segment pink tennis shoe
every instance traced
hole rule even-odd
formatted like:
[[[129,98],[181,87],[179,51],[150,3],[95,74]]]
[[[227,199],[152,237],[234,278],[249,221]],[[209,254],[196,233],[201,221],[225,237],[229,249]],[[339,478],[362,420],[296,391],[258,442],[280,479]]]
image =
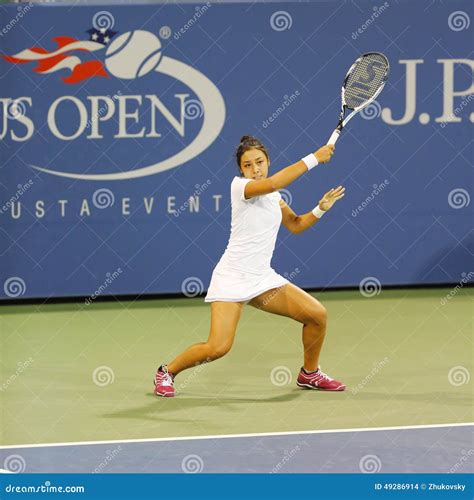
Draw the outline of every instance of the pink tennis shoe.
[[[157,396],[167,397],[171,397],[175,396],[174,381],[174,375],[170,372],[168,370],[166,365],[161,365],[158,369],[155,376],[154,381],[155,386],[154,393]]]
[[[343,391],[346,389],[346,385],[341,382],[331,378],[319,369],[313,372],[307,372],[301,367],[297,380],[297,386],[305,388],[322,390],[331,391]]]

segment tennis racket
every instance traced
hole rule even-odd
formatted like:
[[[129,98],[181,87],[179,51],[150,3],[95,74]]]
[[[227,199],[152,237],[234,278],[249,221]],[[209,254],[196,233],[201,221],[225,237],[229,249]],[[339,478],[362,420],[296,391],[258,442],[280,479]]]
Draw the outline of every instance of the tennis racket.
[[[390,67],[388,59],[382,53],[374,52],[370,52],[360,56],[351,66],[344,79],[341,90],[341,111],[338,124],[331,136],[327,144],[334,145],[338,139],[342,130],[352,117],[373,102],[383,89],[388,77]],[[344,118],[347,111],[351,112]]]

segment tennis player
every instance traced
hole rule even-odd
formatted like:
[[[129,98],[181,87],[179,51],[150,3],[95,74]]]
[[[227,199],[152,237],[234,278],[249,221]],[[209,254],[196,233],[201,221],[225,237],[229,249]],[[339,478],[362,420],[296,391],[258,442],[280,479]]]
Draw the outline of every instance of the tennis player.
[[[251,136],[243,136],[236,152],[236,158],[240,176],[235,176],[231,184],[231,198],[232,216],[230,237],[226,250],[214,270],[205,300],[211,303],[211,318],[210,333],[207,341],[190,346],[170,363],[161,365],[155,374],[155,395],[169,397],[176,395],[173,385],[175,376],[184,370],[222,357],[231,349],[243,307],[247,303],[261,310],[294,319],[302,324],[302,339],[304,351],[304,362],[297,379],[297,385],[304,388],[334,391],[342,391],[347,387],[341,382],[333,379],[321,371],[318,366],[320,352],[326,334],[327,314],[325,307],[312,296],[275,272],[270,265],[279,228],[282,223],[291,233],[299,233],[310,228],[344,195],[345,188],[340,186],[327,192],[312,211],[299,216],[284,202],[278,190],[284,188],[319,164],[329,162],[334,152],[334,145],[326,145],[295,163],[268,177],[270,159],[267,149],[259,140]]]

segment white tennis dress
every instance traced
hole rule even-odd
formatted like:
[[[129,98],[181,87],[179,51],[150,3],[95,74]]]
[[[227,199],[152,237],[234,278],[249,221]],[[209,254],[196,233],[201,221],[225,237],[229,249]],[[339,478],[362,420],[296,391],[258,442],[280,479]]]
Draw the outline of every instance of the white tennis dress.
[[[236,302],[247,301],[270,289],[284,285],[290,281],[276,273],[270,265],[279,228],[281,224],[282,216],[279,202],[281,198],[280,192],[276,192],[247,199],[244,198],[244,187],[251,179],[235,176],[231,184],[231,205],[232,209],[231,232],[228,244],[224,253],[214,270],[205,300],[206,302],[221,301]]]

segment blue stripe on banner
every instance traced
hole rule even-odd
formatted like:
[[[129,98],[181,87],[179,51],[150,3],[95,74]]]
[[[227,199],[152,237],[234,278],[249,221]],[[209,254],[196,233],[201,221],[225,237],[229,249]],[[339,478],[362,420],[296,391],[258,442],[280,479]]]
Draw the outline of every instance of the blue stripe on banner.
[[[466,474],[326,474],[282,474],[278,475],[260,474],[130,474],[123,475],[109,474],[40,474],[20,475],[6,474],[0,477],[2,498],[13,498],[18,495],[65,494],[83,499],[125,498],[130,499],[182,498],[205,499],[289,499],[297,498],[325,500],[331,499],[440,498],[472,499],[472,475]]]

